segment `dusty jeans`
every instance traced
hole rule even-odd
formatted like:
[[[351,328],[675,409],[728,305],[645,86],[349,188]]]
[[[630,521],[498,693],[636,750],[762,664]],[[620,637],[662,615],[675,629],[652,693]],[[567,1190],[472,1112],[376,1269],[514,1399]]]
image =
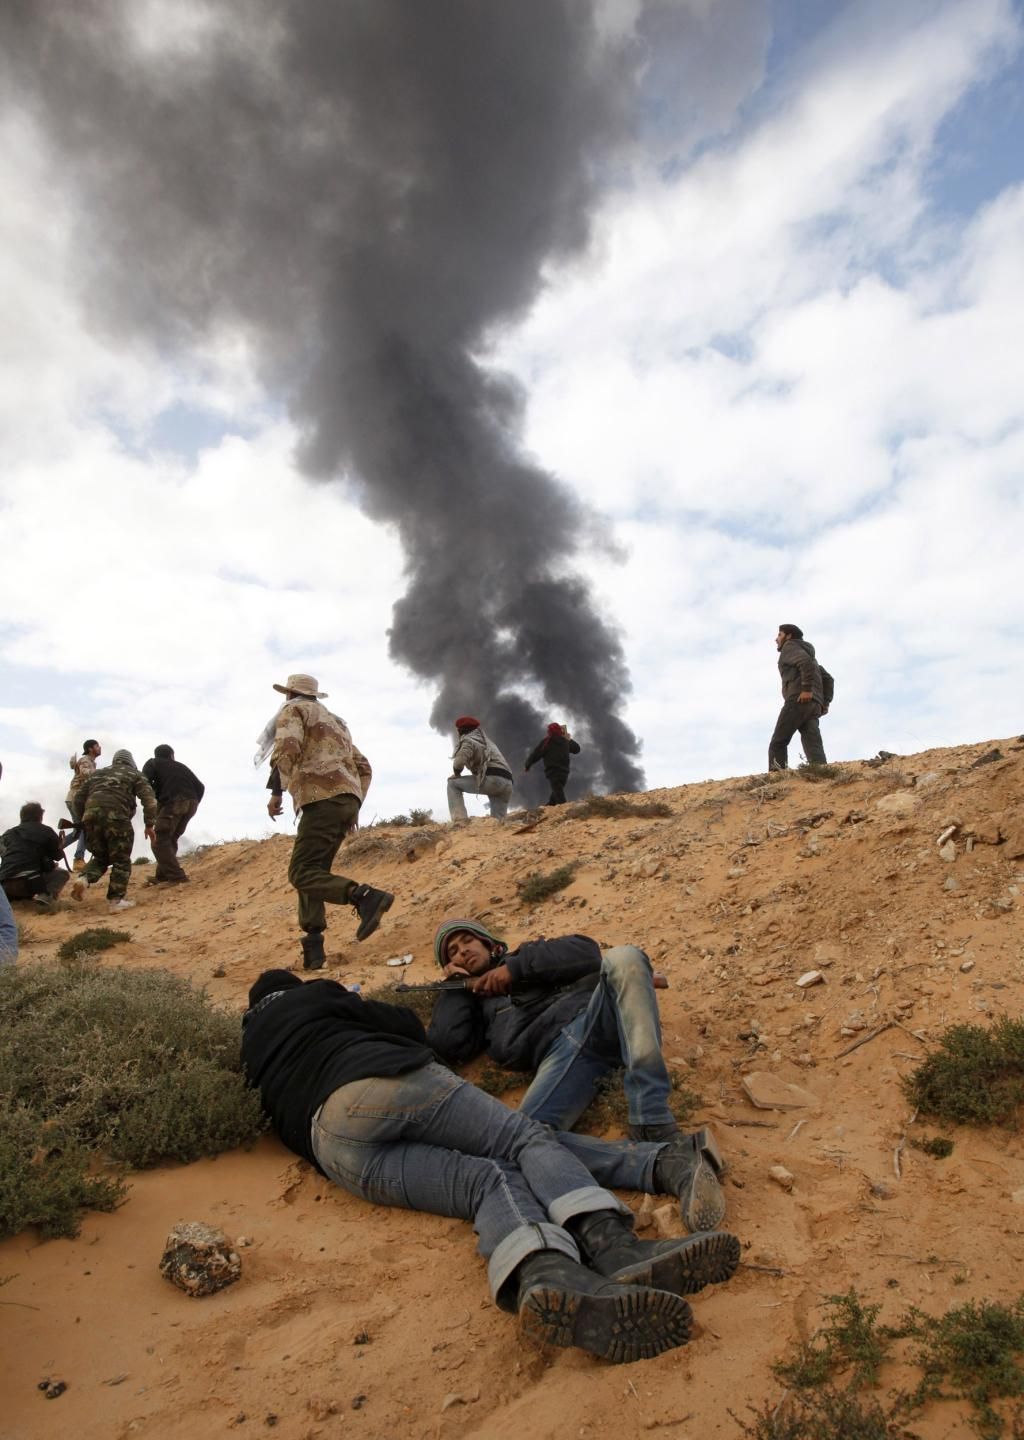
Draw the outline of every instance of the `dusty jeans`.
[[[674,1119],[668,1103],[672,1085],[662,1053],[660,1023],[650,960],[638,947],[626,945],[612,948],[603,953],[600,979],[585,1010],[565,1026],[542,1061],[520,1105],[521,1111],[558,1130],[570,1130],[590,1103],[599,1080],[611,1070],[622,1065],[630,1125],[669,1125]]]
[[[613,1194],[595,1184],[590,1172],[546,1129],[433,1062],[403,1075],[360,1080],[335,1090],[314,1115],[311,1129],[312,1147],[321,1168],[335,1183],[375,1204],[396,1206],[471,1220],[477,1232],[479,1253],[487,1260],[491,1293],[502,1303],[502,1286],[528,1254],[552,1249],[578,1260],[576,1243],[563,1227],[575,1215],[608,1210],[631,1214]]]
[[[513,781],[497,776],[486,776],[479,782],[471,776],[452,776],[448,778],[448,803],[451,820],[468,818],[463,794],[479,794],[488,797],[489,810],[492,818],[502,819],[506,816],[513,789]]]

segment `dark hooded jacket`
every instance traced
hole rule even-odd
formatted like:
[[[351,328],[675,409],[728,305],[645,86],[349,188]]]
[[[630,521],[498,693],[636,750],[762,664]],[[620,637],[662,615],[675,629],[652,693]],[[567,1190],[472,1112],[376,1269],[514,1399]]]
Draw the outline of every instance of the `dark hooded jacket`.
[[[0,836],[0,881],[28,875],[33,876],[48,873],[61,860],[63,852],[57,832],[42,822],[32,821],[23,821]]]
[[[809,691],[820,706],[825,707],[831,703],[833,682],[815,658],[815,648],[809,641],[789,636],[779,652],[778,664],[784,699],[796,698],[802,692]]]
[[[545,776],[567,780],[570,770],[570,755],[580,754],[580,746],[575,740],[563,735],[545,735],[528,757],[524,767],[527,771],[538,761],[542,760]]]
[[[578,934],[527,942],[497,962],[507,965],[513,977],[513,991],[507,996],[479,997],[468,991],[444,992],[437,997],[426,1041],[443,1061],[453,1065],[467,1062],[484,1051],[498,1065],[531,1073],[536,1070],[564,1026],[570,1023],[588,1004],[599,977],[603,954],[594,939]]]
[[[310,1135],[313,1114],[336,1089],[363,1078],[400,1075],[429,1063],[434,1058],[425,1043],[423,1025],[410,1009],[379,1002],[365,1001],[336,982],[323,979],[272,992],[247,1011],[243,1018],[241,1059],[250,1083],[259,1089],[263,1105],[283,1143],[316,1166]]]

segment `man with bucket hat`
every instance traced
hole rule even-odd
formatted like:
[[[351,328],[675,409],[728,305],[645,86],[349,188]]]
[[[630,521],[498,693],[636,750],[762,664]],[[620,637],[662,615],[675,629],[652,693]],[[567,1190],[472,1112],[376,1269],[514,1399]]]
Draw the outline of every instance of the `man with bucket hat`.
[[[325,962],[326,903],[351,905],[360,917],[356,939],[362,941],[375,932],[383,915],[393,905],[393,895],[331,872],[331,867],[346,834],[354,827],[372,777],[370,764],[355,745],[345,722],[319,703],[326,696],[313,676],[297,672],[273,688],[287,697],[275,720],[271,759],[268,812],[273,820],[282,813],[282,787],[290,792],[299,820],[288,873],[289,881],[298,893],[298,922],[304,933],[302,943],[304,969],[320,969]]]

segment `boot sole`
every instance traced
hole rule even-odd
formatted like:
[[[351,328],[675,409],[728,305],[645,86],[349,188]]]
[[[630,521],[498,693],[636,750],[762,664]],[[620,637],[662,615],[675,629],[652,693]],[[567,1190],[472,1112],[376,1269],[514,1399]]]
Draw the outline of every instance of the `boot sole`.
[[[722,1283],[732,1277],[738,1268],[741,1251],[739,1239],[725,1231],[697,1235],[681,1240],[675,1250],[617,1271],[608,1277],[621,1284],[650,1285],[679,1296],[695,1294],[710,1284]]]
[[[539,1285],[530,1289],[520,1302],[519,1315],[522,1332],[538,1343],[582,1349],[614,1363],[627,1363],[654,1357],[688,1342],[692,1326],[692,1313],[688,1304],[676,1295],[656,1290],[624,1291],[622,1295],[587,1295],[552,1286]]]
[[[382,917],[392,906],[394,902],[394,895],[386,894],[385,898],[378,904],[373,914],[366,920],[361,923],[356,934],[356,941],[363,941],[376,931]]]
[[[719,1181],[712,1167],[702,1157],[695,1169],[688,1188],[680,1197],[680,1211],[683,1222],[691,1232],[713,1231],[722,1224],[726,1213],[726,1201]]]

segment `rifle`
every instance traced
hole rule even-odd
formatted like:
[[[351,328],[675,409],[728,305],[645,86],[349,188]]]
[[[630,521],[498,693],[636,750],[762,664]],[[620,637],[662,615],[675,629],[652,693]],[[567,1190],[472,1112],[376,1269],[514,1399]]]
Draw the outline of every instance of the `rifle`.
[[[459,991],[468,989],[470,977],[466,976],[456,975],[441,980],[411,984],[399,981],[393,988],[396,993],[402,994],[413,993],[442,993],[448,991]]]

